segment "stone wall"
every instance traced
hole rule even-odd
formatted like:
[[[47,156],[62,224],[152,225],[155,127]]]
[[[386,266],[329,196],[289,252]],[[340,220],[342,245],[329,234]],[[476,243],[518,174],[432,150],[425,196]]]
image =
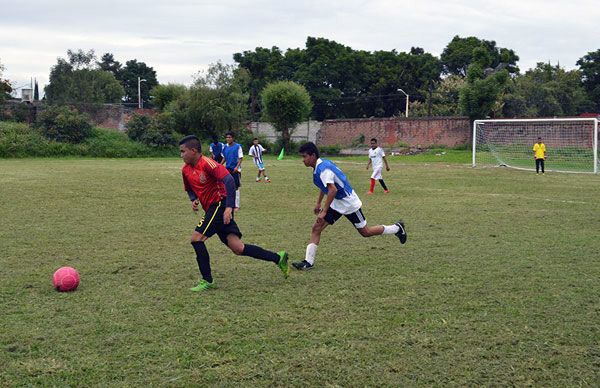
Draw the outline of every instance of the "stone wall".
[[[472,129],[469,119],[465,117],[436,117],[434,118],[396,118],[325,120],[317,136],[316,143],[321,146],[349,146],[356,143],[362,138],[367,145],[371,137],[377,138],[380,145],[388,147],[403,143],[413,147],[428,147],[432,145],[443,145],[449,147],[463,145],[470,142]]]
[[[317,142],[317,135],[321,128],[321,122],[311,120],[298,124],[294,129],[291,136],[292,141],[297,142],[304,142],[308,141]],[[255,136],[262,135],[266,137],[271,142],[275,142],[280,137],[280,133],[277,133],[272,125],[266,122],[252,122],[247,126],[254,134]]]

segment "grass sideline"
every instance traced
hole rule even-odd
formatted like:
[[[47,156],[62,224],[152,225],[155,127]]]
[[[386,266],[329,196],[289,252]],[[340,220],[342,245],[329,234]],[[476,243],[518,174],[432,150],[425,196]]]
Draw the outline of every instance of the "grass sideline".
[[[93,385],[240,386],[400,386],[483,385],[596,386],[600,385],[600,298],[599,181],[597,175],[536,174],[495,168],[475,169],[456,163],[405,163],[402,158],[390,158],[392,171],[383,173],[392,192],[366,197],[370,172],[365,170],[367,158],[336,158],[360,195],[369,224],[395,222],[400,215],[407,221],[409,241],[402,247],[393,236],[362,239],[344,219],[324,233],[315,269],[307,273],[293,272],[286,282],[274,265],[232,255],[215,237],[207,243],[219,288],[202,296],[187,291],[197,279],[197,270],[188,238],[197,220],[182,189],[179,159],[0,159],[0,240],[3,248],[0,257],[0,386],[29,385]],[[317,195],[310,172],[297,157],[265,162],[272,184],[253,183],[255,168],[245,162],[241,210],[236,217],[246,241],[274,249],[287,248],[293,261],[302,258],[313,219],[311,212]],[[83,280],[77,292],[62,294],[51,290],[52,271],[65,264],[77,267]]]

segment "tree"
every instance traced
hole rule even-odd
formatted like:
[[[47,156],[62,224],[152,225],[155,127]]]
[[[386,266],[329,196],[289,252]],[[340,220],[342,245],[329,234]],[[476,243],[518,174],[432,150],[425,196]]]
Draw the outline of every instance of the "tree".
[[[121,81],[121,73],[122,67],[121,63],[115,60],[112,53],[106,53],[101,57],[101,61],[97,62],[98,67],[103,70],[111,72],[117,80]]]
[[[242,53],[235,53],[232,58],[238,63],[240,67],[246,69],[250,76],[248,85],[250,98],[249,100],[250,112],[254,121],[258,119],[260,113],[259,94],[268,82],[274,81],[280,78],[281,71],[280,68],[283,56],[279,48],[274,46],[270,49],[258,47],[253,51],[245,51]]]
[[[581,72],[577,70],[567,71],[558,65],[554,66],[547,63],[538,63],[536,68],[529,70],[523,75],[516,78],[512,81],[508,93],[504,96],[503,109],[503,114],[508,117],[516,117],[520,116],[533,117],[574,116],[594,108],[581,82]]]
[[[123,89],[112,73],[96,68],[92,49],[87,54],[80,50],[76,52],[68,50],[69,61],[62,58],[58,58],[57,63],[51,70],[49,79],[49,83],[45,88],[46,97],[49,103],[54,104],[103,103],[116,103],[120,101],[124,93]]]
[[[504,91],[509,80],[509,75],[507,70],[502,70],[486,76],[483,68],[480,63],[474,62],[469,67],[467,71],[467,81],[464,87],[460,88],[459,102],[463,112],[466,115],[472,120],[485,118],[489,116],[493,117],[501,109],[498,105],[502,92]]]
[[[583,57],[578,60],[577,64],[580,68],[583,84],[588,94],[589,98],[594,104],[594,108],[596,112],[600,112],[600,48],[594,52],[589,52]]]
[[[210,137],[214,135],[220,135],[227,131],[236,131],[242,127],[247,119],[247,108],[248,94],[244,92],[244,85],[247,85],[248,79],[247,72],[234,66],[219,63],[211,65],[206,72],[197,74],[194,85],[165,107],[165,111],[171,113],[177,131],[184,134],[194,133],[199,136]]]
[[[34,101],[39,101],[39,89],[38,85],[37,80],[35,80],[34,87]]]
[[[481,49],[489,56],[489,68],[494,69],[497,71],[505,69],[511,74],[520,72],[516,64],[519,58],[514,51],[509,49],[496,47],[496,41],[481,40],[475,37],[460,38],[457,34],[445,48],[440,58],[443,65],[444,71],[447,74],[466,76],[468,67],[476,58],[476,50]],[[481,50],[478,55],[481,55]]]
[[[163,110],[172,102],[176,100],[181,96],[186,93],[187,89],[184,85],[178,84],[168,84],[166,85],[158,85],[151,89],[150,94],[151,101],[154,107],[159,110]]]
[[[290,129],[294,127],[299,123],[307,119],[312,109],[312,103],[309,94],[303,86],[290,81],[279,81],[266,86],[261,94],[263,109],[263,118],[272,123],[276,130],[282,133],[282,137],[284,148],[290,150],[290,139],[291,133]]]
[[[139,62],[135,59],[126,62],[126,66],[122,69],[120,81],[124,88],[125,92],[125,101],[129,103],[138,103],[138,78],[146,80],[140,83],[141,98],[145,105],[150,101],[150,90],[159,84],[158,83],[155,70],[151,67],[147,66],[144,62]]]
[[[10,98],[10,93],[12,92],[12,88],[10,83],[8,79],[3,79],[3,73],[5,69],[4,65],[0,62],[0,103],[1,103],[5,100]]]

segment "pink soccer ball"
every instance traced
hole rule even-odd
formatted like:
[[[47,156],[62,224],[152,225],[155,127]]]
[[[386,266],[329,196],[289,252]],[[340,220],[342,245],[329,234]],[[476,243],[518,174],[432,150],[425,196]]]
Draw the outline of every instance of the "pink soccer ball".
[[[66,266],[60,268],[54,273],[52,281],[55,289],[60,292],[67,292],[76,290],[80,282],[80,277],[78,273],[74,268]]]

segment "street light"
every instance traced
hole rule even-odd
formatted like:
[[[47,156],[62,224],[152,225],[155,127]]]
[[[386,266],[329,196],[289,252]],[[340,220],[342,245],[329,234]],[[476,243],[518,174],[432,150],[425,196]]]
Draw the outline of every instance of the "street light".
[[[145,82],[148,80],[144,79],[141,79],[139,76],[138,78],[138,107],[139,109],[143,108],[143,103],[141,97],[141,82]]]
[[[402,92],[406,97],[405,114],[406,119],[408,117],[409,101],[409,96],[406,92],[399,88],[397,91]]]

